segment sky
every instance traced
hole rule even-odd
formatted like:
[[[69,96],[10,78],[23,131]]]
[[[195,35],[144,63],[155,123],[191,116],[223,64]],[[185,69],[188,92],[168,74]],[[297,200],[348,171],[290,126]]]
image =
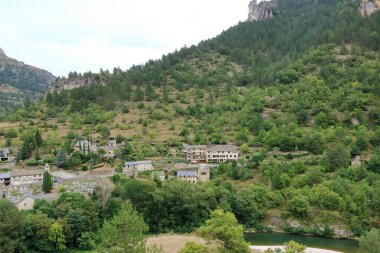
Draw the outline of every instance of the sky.
[[[185,46],[190,46],[199,42],[213,37],[232,26],[247,19],[249,0],[131,0],[0,0],[0,46],[8,56],[28,64],[47,70],[57,76],[66,76],[71,71],[83,72],[88,71],[98,72],[101,68],[112,70],[115,66],[125,70],[133,65],[141,64],[151,59],[159,59],[163,55]]]

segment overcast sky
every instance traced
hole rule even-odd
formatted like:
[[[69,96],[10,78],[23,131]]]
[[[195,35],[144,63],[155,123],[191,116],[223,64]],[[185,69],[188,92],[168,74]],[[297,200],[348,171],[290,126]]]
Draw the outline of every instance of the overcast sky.
[[[245,21],[247,17],[249,0],[91,0],[0,0],[0,46],[8,56],[24,62],[47,70],[58,76],[67,75],[69,71],[97,71],[101,68],[108,69],[119,66],[124,70],[135,64],[141,64],[150,59],[156,59],[185,45],[189,46],[216,35],[241,21]]]

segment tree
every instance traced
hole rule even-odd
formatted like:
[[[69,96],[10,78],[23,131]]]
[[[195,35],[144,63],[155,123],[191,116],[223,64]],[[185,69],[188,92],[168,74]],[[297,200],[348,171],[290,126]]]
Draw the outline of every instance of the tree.
[[[50,228],[49,235],[49,240],[53,243],[55,251],[61,251],[65,249],[66,248],[65,244],[66,242],[65,237],[62,226],[58,223],[53,223]]]
[[[306,246],[298,243],[294,241],[289,241],[289,242],[284,244],[285,248],[285,253],[306,253]]]
[[[96,246],[96,234],[92,232],[83,232],[78,240],[79,244],[79,248],[85,250],[91,250],[95,248]]]
[[[5,148],[6,147],[11,147],[12,145],[12,139],[10,138],[6,138]]]
[[[207,248],[204,246],[200,244],[198,244],[194,242],[188,242],[184,245],[186,246],[180,250],[179,253],[207,253],[209,252]]]
[[[53,180],[49,172],[47,171],[45,171],[43,175],[42,187],[42,191],[44,191],[46,193],[50,193],[52,189],[53,185]]]
[[[299,77],[299,75],[297,71],[293,69],[287,69],[279,72],[279,79],[280,83],[287,84],[289,84],[298,81]]]
[[[133,101],[136,102],[143,101],[144,99],[144,93],[141,89],[140,86],[136,86],[138,87],[134,90],[133,95]]]
[[[334,171],[339,168],[346,168],[350,164],[351,158],[349,151],[341,144],[339,144],[334,147],[330,148],[326,150],[324,159],[325,165],[328,171]]]
[[[96,181],[94,191],[95,195],[99,198],[102,208],[103,207],[105,206],[115,187],[115,186],[111,180],[107,178],[97,178]]]
[[[359,242],[359,253],[376,253],[380,252],[380,229],[372,228],[369,232],[364,235],[360,237]]]
[[[240,151],[244,154],[249,152],[249,148],[248,144],[245,143],[240,146]]]
[[[56,166],[59,168],[66,168],[67,166],[67,162],[68,160],[65,152],[62,148],[57,154],[55,161]]]
[[[225,252],[238,253],[250,252],[249,248],[247,244],[244,240],[244,233],[243,226],[238,224],[237,220],[233,213],[227,212],[219,209],[211,212],[211,218],[205,222],[205,225],[201,226],[197,231],[198,234],[205,238],[209,240],[215,240],[219,241],[223,249],[227,251]]]
[[[168,104],[170,101],[169,91],[167,87],[165,86],[163,87],[162,100],[164,104]]]
[[[322,134],[320,133],[316,133],[308,135],[307,135],[305,139],[305,150],[306,150],[314,154],[320,154],[324,151],[326,143],[324,138]]]
[[[148,83],[145,89],[145,94],[146,98],[148,101],[152,101],[153,100],[155,96],[154,89],[151,83]]]
[[[300,217],[306,217],[308,212],[309,206],[309,202],[307,197],[302,195],[296,195],[298,196],[294,196],[289,202],[289,209],[295,216]]]
[[[24,241],[27,247],[30,252],[51,252],[54,250],[51,242],[49,239],[49,234],[51,226],[54,223],[52,219],[48,218],[47,214],[39,213],[33,214],[29,213],[25,215],[24,220],[25,224]]]
[[[371,158],[368,163],[368,169],[374,172],[380,173],[380,150],[376,150],[372,155]]]
[[[246,226],[251,227],[257,225],[262,218],[263,218],[265,214],[266,208],[265,204],[267,195],[265,189],[259,186],[251,186],[241,190],[236,196],[236,201],[234,211],[239,221],[246,225]]]
[[[22,237],[24,226],[22,215],[12,203],[6,199],[0,199],[0,253],[9,253],[18,252],[22,251],[23,247],[23,239]]]
[[[105,222],[99,233],[100,242],[98,246],[98,252],[109,252],[114,253],[118,252],[133,253],[145,253],[145,242],[144,233],[148,230],[148,226],[144,222],[142,216],[134,210],[128,205],[117,213],[110,221],[105,221]]]
[[[37,129],[34,135],[34,137],[35,143],[37,147],[41,147],[43,142],[43,140],[40,132],[39,129]]]

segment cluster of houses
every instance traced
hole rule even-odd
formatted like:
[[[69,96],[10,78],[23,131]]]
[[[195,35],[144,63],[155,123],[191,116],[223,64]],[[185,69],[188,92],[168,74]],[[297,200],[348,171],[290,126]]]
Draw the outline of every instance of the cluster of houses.
[[[239,160],[239,148],[233,145],[188,145],[186,143],[183,147],[184,156],[189,165],[182,165],[177,168],[172,168],[179,171],[174,175],[171,174],[171,170],[167,170],[168,175],[163,171],[155,174],[162,180],[169,177],[175,177],[179,180],[186,181],[190,183],[195,183],[209,181],[210,179],[210,168],[216,163],[235,161]],[[148,160],[146,161],[141,161],[125,162],[123,169],[123,173],[129,176],[137,177],[140,172],[155,170],[152,161]]]
[[[183,149],[184,154],[186,159],[188,163],[196,164],[203,163],[220,163],[224,162],[237,161],[239,158],[239,150],[237,146],[226,144],[228,145],[190,145],[184,144]]]
[[[99,149],[103,149],[105,152],[103,156],[105,158],[109,158],[111,159],[115,157],[115,150],[119,148],[124,143],[118,144],[117,144],[116,140],[112,139],[110,139],[105,146],[100,146],[98,149],[98,146],[90,141],[86,140],[78,140],[74,146],[74,151],[78,151],[82,152],[86,154],[93,153],[98,153]]]

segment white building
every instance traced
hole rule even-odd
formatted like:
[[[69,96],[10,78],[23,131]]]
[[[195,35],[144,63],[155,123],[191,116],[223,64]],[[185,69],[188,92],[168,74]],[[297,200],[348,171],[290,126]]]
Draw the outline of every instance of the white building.
[[[30,184],[42,182],[44,170],[18,170],[7,173],[0,174],[0,183],[7,186],[8,185],[14,186],[19,185]]]
[[[207,148],[207,162],[210,163],[217,163],[233,161],[237,161],[239,158],[239,151],[237,147],[233,145],[209,145]]]
[[[44,170],[24,170],[20,171],[13,171],[10,173],[11,175],[10,183],[12,186],[17,185],[30,184],[35,183],[42,182],[43,178]]]
[[[138,172],[149,171],[154,169],[152,162],[153,161],[136,161],[132,162],[125,162],[124,168],[123,169],[123,173],[129,174],[132,172]]]
[[[190,163],[205,163],[206,161],[206,150],[207,146],[205,145],[190,145],[184,144],[183,152],[184,152],[186,160]]]
[[[235,160],[236,162],[239,158],[239,151],[237,146],[231,145],[184,145],[184,152],[187,162],[192,163],[218,163],[231,161]]]

